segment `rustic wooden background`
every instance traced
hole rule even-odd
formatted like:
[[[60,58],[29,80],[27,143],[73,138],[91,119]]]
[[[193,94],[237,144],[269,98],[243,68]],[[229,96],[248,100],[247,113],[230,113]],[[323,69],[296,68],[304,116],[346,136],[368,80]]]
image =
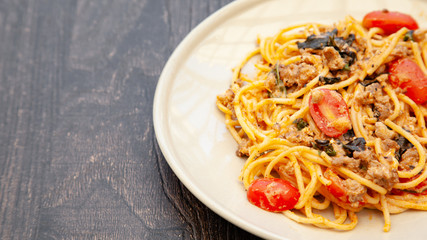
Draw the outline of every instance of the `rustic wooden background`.
[[[61,1],[51,0],[0,0],[0,239],[257,239],[256,237],[238,228],[215,214],[194,197],[180,182],[168,166],[156,142],[152,119],[152,104],[157,81],[164,65],[174,49],[190,30],[209,15],[232,0],[142,0],[134,1],[96,0]]]

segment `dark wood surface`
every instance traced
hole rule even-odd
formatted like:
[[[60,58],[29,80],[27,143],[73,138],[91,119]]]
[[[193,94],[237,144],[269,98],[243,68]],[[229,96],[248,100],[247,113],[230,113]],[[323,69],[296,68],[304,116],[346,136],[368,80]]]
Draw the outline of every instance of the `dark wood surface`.
[[[126,1],[104,0],[93,1],[85,0],[72,1],[40,0],[0,0],[0,239],[258,239],[215,214],[194,197],[179,181],[167,164],[156,142],[152,118],[152,108],[154,93],[159,76],[168,58],[180,41],[201,21],[232,0],[148,0]]]

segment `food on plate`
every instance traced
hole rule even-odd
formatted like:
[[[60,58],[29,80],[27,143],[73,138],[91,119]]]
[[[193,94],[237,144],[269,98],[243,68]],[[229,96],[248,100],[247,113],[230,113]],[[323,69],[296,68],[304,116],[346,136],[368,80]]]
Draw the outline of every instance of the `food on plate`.
[[[248,201],[266,211],[279,212],[299,223],[312,224],[319,227],[346,230],[354,229],[358,221],[356,213],[366,208],[380,210],[385,218],[384,231],[389,231],[391,224],[390,215],[403,212],[408,209],[427,210],[427,173],[426,156],[427,130],[425,124],[427,113],[427,31],[420,29],[416,21],[408,14],[384,10],[368,13],[361,22],[350,16],[332,25],[313,23],[302,24],[286,27],[273,36],[258,39],[257,48],[250,52],[234,70],[230,88],[217,97],[217,107],[225,114],[225,125],[238,144],[237,155],[246,159],[240,177],[247,192]],[[246,67],[255,67],[256,74],[248,75],[242,70]]]

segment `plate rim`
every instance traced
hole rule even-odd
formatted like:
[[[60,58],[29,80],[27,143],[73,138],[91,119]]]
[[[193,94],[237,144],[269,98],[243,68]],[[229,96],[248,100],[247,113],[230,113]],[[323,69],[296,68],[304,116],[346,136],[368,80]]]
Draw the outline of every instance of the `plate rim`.
[[[167,147],[168,139],[164,136],[168,135],[162,127],[164,126],[165,117],[160,106],[163,102],[169,98],[164,90],[167,84],[173,78],[170,78],[177,70],[182,63],[175,60],[188,55],[186,50],[190,48],[195,40],[199,38],[206,31],[208,31],[209,27],[223,22],[227,20],[229,15],[238,9],[249,8],[253,5],[266,0],[236,0],[225,5],[217,10],[202,21],[187,34],[181,41],[170,56],[163,68],[156,86],[153,103],[153,122],[156,139],[162,153],[170,168],[187,189],[200,201],[211,210],[224,219],[230,222],[234,225],[261,238],[276,239],[288,239],[265,230],[258,226],[252,224],[234,214],[229,212],[207,196],[201,189],[193,184],[183,171],[175,164],[174,155],[170,148]]]

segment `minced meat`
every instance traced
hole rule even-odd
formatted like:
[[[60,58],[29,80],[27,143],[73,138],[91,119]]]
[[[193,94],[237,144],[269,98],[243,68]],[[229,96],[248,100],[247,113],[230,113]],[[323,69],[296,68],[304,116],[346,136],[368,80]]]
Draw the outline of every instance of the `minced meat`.
[[[402,160],[400,161],[399,168],[402,170],[410,171],[411,170],[417,166],[419,159],[419,155],[417,149],[414,147],[412,147],[404,152],[401,158]]]
[[[340,70],[344,68],[346,64],[344,60],[340,55],[338,51],[333,47],[326,47],[322,50],[322,54],[325,63],[331,71],[333,71]]]
[[[318,72],[315,66],[314,65],[303,62],[297,62],[299,63],[294,63],[284,66],[280,66],[279,69],[280,77],[283,81],[284,85],[287,87],[291,87],[297,85],[298,87],[302,87],[317,76]]]
[[[364,91],[357,94],[355,98],[358,103],[363,106],[364,105],[372,104],[375,115],[377,117],[381,120],[388,118],[392,113],[393,106],[390,102],[390,97],[384,93],[380,84],[376,82],[367,86]]]

